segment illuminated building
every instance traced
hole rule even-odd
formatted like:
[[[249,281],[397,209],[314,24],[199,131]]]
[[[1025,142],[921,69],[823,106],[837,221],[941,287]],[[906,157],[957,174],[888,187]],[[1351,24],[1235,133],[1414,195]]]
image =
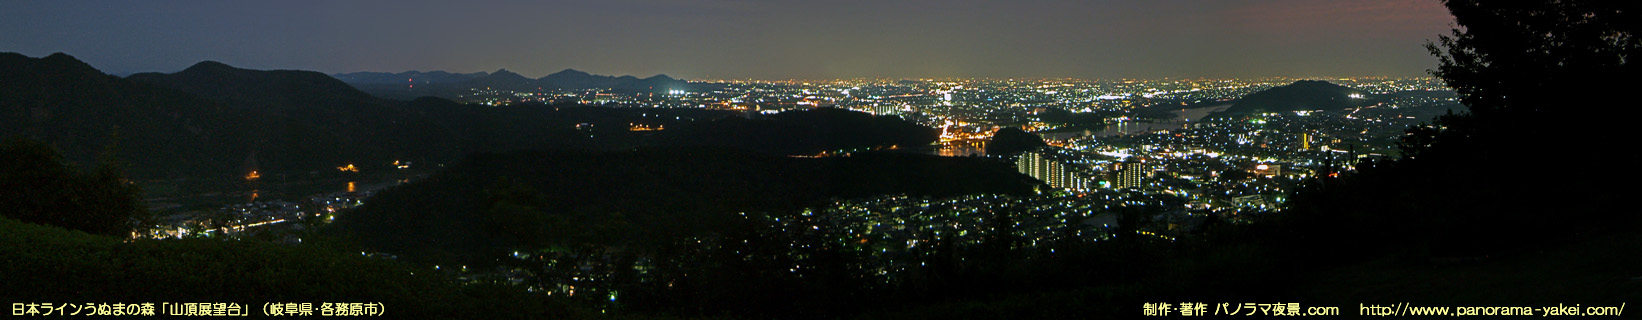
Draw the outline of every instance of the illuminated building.
[[[1257,164],[1254,169],[1254,174],[1262,176],[1271,177],[1281,175],[1281,166],[1277,164]]]
[[[1244,207],[1266,207],[1268,204],[1264,197],[1260,195],[1247,195],[1245,196],[1240,196],[1232,198],[1232,203],[1237,206]]]
[[[1077,191],[1086,191],[1090,189],[1090,178],[1077,167],[1063,162],[1055,158],[1052,154],[1042,151],[1023,152],[1016,162],[1017,170],[1022,173],[1044,182],[1052,187]]]
[[[870,112],[878,116],[893,115],[899,115],[907,113],[909,108],[898,105],[890,105],[878,104],[870,107]]]
[[[665,126],[661,125],[642,124],[636,123],[630,123],[629,131],[656,131],[663,130]]]
[[[1116,163],[1113,164],[1114,168],[1111,187],[1119,189],[1128,188],[1138,188],[1144,186],[1144,179],[1149,176],[1151,168],[1143,162],[1129,161],[1130,162]]]

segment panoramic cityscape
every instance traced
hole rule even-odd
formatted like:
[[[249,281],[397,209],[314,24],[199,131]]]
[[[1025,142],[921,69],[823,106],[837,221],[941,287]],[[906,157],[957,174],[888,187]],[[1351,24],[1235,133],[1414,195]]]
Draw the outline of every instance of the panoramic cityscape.
[[[1245,316],[1549,316],[1622,317],[1625,304],[1642,296],[1641,220],[1621,207],[1623,157],[1600,156],[1625,147],[1624,92],[1638,84],[1630,54],[1642,54],[1637,4],[1597,1],[1490,2],[1458,0],[1086,2],[753,3],[709,0],[676,2],[410,3],[10,3],[0,6],[0,114],[0,297],[15,316],[191,317],[195,316],[455,318],[1185,318]],[[641,74],[600,75],[576,67]]]

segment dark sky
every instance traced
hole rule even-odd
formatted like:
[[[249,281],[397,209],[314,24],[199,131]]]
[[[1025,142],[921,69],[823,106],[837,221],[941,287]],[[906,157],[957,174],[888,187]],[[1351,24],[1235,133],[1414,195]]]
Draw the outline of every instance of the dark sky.
[[[505,68],[534,78],[569,67],[598,74],[647,76],[660,73],[687,78],[809,79],[855,77],[1049,77],[1114,78],[1294,76],[1418,76],[1436,64],[1420,45],[1449,29],[1452,19],[1436,0],[1256,0],[1252,1],[1156,0],[1139,1],[1049,0],[980,1],[968,0],[793,0],[375,1],[0,1],[0,49],[37,57],[56,52],[69,53],[107,72],[177,71],[204,59],[247,68],[315,70],[325,72],[436,70],[471,72]]]

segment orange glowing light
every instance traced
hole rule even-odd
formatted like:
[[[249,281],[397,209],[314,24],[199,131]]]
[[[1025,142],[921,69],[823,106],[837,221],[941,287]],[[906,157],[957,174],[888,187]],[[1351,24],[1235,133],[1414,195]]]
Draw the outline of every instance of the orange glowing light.
[[[253,170],[249,174],[245,176],[245,180],[252,181],[260,179],[260,175],[257,171]]]
[[[359,170],[353,164],[349,164],[341,167],[337,167],[338,170],[344,172],[359,172]]]
[[[663,125],[651,125],[634,123],[630,123],[629,131],[657,131],[665,129]]]

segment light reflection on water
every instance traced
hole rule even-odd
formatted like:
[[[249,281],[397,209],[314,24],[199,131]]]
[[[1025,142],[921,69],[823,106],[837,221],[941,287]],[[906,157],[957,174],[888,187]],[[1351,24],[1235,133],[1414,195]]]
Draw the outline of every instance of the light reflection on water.
[[[1181,117],[1175,119],[1175,120],[1196,122],[1200,120],[1211,113],[1221,111],[1231,106],[1231,103],[1226,103],[1207,107],[1191,109],[1183,109],[1172,112]]]
[[[1183,109],[1170,111],[1179,117],[1161,121],[1122,121],[1111,123],[1099,130],[1088,130],[1077,132],[1069,132],[1047,133],[1041,134],[1044,138],[1052,140],[1062,140],[1079,136],[1105,137],[1136,134],[1165,130],[1183,128],[1202,119],[1212,113],[1228,109],[1232,104],[1226,103],[1201,108]]]
[[[1189,122],[1172,120],[1170,121],[1152,121],[1148,122],[1128,121],[1122,121],[1115,123],[1109,124],[1101,130],[1094,131],[1090,134],[1096,137],[1101,137],[1136,134],[1164,130],[1170,130],[1184,127]]]
[[[935,150],[935,154],[942,156],[954,157],[967,156],[985,156],[985,140],[957,140],[944,142]]]

